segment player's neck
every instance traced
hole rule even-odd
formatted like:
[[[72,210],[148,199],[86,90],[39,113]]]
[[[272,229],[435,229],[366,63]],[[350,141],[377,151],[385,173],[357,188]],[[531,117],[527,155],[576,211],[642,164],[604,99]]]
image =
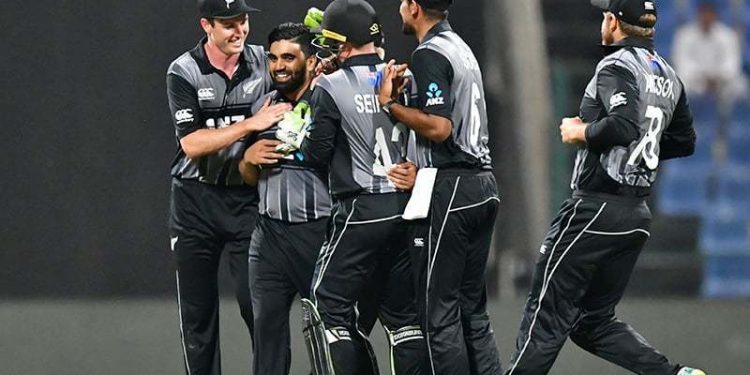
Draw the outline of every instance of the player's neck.
[[[209,42],[204,45],[204,47],[207,57],[212,66],[225,73],[230,78],[232,77],[238,66],[240,54],[227,55],[214,45]]]
[[[295,91],[287,93],[284,94],[285,97],[292,102],[296,103],[297,102],[304,96],[305,92],[309,89],[311,82],[311,80],[307,80],[306,82],[297,89]]]
[[[439,19],[436,20],[432,19],[424,19],[416,28],[415,33],[417,38],[420,43],[422,43],[429,32],[431,30],[438,24],[443,21]]]

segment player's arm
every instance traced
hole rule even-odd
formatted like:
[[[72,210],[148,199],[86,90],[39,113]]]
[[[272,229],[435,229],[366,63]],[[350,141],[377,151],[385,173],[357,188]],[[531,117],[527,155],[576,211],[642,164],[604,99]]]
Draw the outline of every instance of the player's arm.
[[[399,67],[390,62],[386,67],[379,95],[380,104],[387,108],[391,116],[424,137],[432,141],[442,143],[451,136],[453,127],[452,120],[452,92],[451,87],[453,75],[453,70],[448,60],[440,54],[434,51],[426,49],[422,49],[415,52],[412,59],[411,69],[417,84],[418,94],[418,108],[411,108],[399,103],[390,101],[398,96],[397,90],[398,86]]]
[[[695,149],[696,135],[693,125],[693,117],[686,96],[685,90],[683,89],[675,109],[671,122],[663,133],[659,144],[660,148],[659,159],[664,160],[692,155]]]
[[[564,119],[561,125],[561,133],[564,143],[586,143],[589,148],[597,152],[601,152],[615,146],[627,146],[640,137],[638,122],[640,117],[638,109],[640,100],[638,85],[636,80],[632,73],[621,67],[610,65],[599,72],[597,82],[597,95],[606,108],[606,115],[602,118],[588,124],[584,123],[580,118]]]
[[[311,97],[312,120],[307,131],[306,137],[302,142],[300,146],[300,150],[304,156],[304,161],[313,165],[327,167],[334,151],[336,135],[340,127],[341,119],[341,114],[334,100],[326,90],[318,86],[314,90]]]
[[[251,133],[265,130],[284,117],[283,113],[289,109],[289,104],[265,105],[253,116],[228,127],[219,129],[202,129],[201,120],[198,116],[199,110],[197,95],[194,88],[183,78],[175,74],[168,74],[167,81],[168,97],[174,123],[181,147],[187,156],[192,159],[202,156],[218,152]]]

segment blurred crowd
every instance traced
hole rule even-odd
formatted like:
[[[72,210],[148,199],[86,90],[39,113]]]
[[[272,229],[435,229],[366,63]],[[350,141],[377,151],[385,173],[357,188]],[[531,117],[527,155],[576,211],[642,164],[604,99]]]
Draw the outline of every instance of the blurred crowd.
[[[746,78],[750,72],[750,55],[748,45],[750,33],[750,4],[744,0],[667,0],[659,3],[659,25],[657,31],[657,49],[672,62],[686,87],[695,119],[698,141],[695,156],[666,163],[657,199],[660,213],[673,216],[690,216],[700,218],[701,224],[699,247],[704,256],[704,273],[703,294],[709,297],[750,296],[750,97]]]

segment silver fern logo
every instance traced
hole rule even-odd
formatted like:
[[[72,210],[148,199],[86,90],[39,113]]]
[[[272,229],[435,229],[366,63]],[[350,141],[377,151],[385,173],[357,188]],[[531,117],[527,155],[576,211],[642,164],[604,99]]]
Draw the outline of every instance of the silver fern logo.
[[[225,0],[226,4],[227,4],[227,8],[229,9],[231,4],[235,2],[237,0]]]

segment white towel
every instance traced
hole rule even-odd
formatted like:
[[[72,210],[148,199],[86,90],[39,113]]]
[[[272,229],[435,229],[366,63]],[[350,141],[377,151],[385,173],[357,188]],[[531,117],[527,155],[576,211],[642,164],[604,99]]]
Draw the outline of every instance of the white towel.
[[[408,220],[413,220],[425,218],[427,217],[429,212],[433,189],[438,169],[436,168],[422,168],[418,170],[414,187],[409,201],[402,216],[403,219]]]

